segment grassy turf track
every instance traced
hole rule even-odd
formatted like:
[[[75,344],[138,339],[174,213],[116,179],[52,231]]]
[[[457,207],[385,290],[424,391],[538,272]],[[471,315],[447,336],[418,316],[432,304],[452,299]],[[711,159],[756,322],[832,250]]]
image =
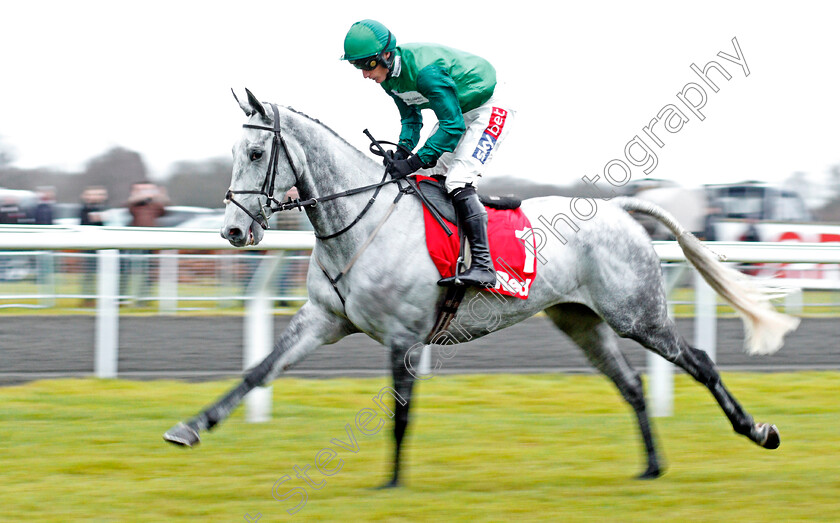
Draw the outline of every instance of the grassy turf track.
[[[778,424],[783,442],[777,451],[764,450],[735,434],[707,391],[682,374],[675,378],[675,416],[653,421],[668,470],[662,478],[650,482],[631,479],[644,468],[633,414],[607,381],[599,376],[548,375],[445,376],[418,383],[405,461],[405,487],[387,491],[369,490],[386,479],[391,446],[390,422],[376,435],[366,436],[353,427],[359,450],[355,454],[331,443],[332,438],[349,441],[345,428],[362,408],[375,408],[371,398],[388,383],[385,379],[277,380],[274,384],[274,420],[264,424],[245,424],[241,409],[192,451],[166,445],[160,435],[178,420],[189,417],[235,383],[231,381],[196,384],[95,379],[42,381],[0,390],[0,521],[245,521],[244,515],[262,514],[261,522],[291,519],[425,521],[595,520],[600,521],[743,521],[840,520],[840,374],[811,372],[784,374],[725,373],[725,384],[757,419]],[[285,474],[292,478],[276,490],[279,497],[296,486],[307,490],[308,503],[293,517],[286,512],[301,500],[297,495],[280,502],[271,497],[273,484]],[[326,478],[315,470],[315,455],[325,447],[338,453],[328,468],[342,460],[341,470]],[[295,476],[294,466],[307,467],[313,482],[323,482],[317,490]]]

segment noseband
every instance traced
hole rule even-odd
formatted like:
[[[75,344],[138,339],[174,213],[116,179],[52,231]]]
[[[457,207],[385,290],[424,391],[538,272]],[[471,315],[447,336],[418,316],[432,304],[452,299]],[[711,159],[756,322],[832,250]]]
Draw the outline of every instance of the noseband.
[[[270,104],[273,111],[273,127],[248,124],[243,124],[243,128],[273,131],[271,154],[262,186],[259,190],[238,190],[228,189],[224,199],[225,203],[233,203],[242,210],[265,230],[269,229],[268,219],[271,213],[289,208],[274,197],[274,187],[277,173],[278,155],[278,145],[282,145],[284,151],[295,178],[295,186],[299,180],[299,173],[293,161],[287,144],[281,132],[278,107],[274,104]],[[266,197],[265,203],[260,205],[260,217],[256,216],[233,197],[237,194],[254,194]]]

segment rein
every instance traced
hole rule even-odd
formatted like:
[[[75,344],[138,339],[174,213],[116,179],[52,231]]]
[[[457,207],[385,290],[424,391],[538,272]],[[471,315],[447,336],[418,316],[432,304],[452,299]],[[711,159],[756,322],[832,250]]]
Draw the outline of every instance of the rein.
[[[312,198],[307,200],[291,199],[283,203],[277,208],[272,208],[272,211],[278,211],[294,209],[302,209],[306,207],[313,207],[320,203],[347,196],[350,196],[374,189],[376,190],[366,205],[356,218],[349,224],[340,230],[328,235],[323,235],[315,234],[316,238],[323,240],[334,238],[346,232],[360,221],[368,211],[376,200],[382,187],[388,184],[396,182],[396,179],[386,179],[388,173],[384,173],[382,181],[378,183],[365,186],[318,198]]]

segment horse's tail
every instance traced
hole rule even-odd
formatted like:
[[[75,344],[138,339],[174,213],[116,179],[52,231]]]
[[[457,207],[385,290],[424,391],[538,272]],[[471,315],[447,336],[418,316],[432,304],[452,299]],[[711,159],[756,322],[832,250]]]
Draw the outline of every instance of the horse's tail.
[[[743,321],[745,328],[745,348],[749,354],[772,354],[782,347],[784,335],[798,327],[799,319],[777,312],[769,301],[785,294],[778,286],[774,286],[766,281],[746,275],[721,263],[721,258],[706,247],[692,234],[679,224],[675,218],[665,210],[650,202],[634,198],[620,197],[612,200],[625,210],[638,212],[651,216],[666,226],[674,235],[688,260],[716,292],[724,298],[736,311]]]

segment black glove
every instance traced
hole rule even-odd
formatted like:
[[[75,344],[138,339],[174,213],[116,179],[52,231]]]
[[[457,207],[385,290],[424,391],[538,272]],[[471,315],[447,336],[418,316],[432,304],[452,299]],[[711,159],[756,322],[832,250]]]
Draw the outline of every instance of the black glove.
[[[383,165],[387,166],[395,161],[404,160],[408,158],[412,154],[410,150],[405,147],[398,145],[396,151],[385,151],[386,156],[383,159]]]
[[[411,174],[424,167],[423,163],[418,156],[414,155],[404,159],[396,160],[392,162],[387,171],[394,179],[403,178]]]

